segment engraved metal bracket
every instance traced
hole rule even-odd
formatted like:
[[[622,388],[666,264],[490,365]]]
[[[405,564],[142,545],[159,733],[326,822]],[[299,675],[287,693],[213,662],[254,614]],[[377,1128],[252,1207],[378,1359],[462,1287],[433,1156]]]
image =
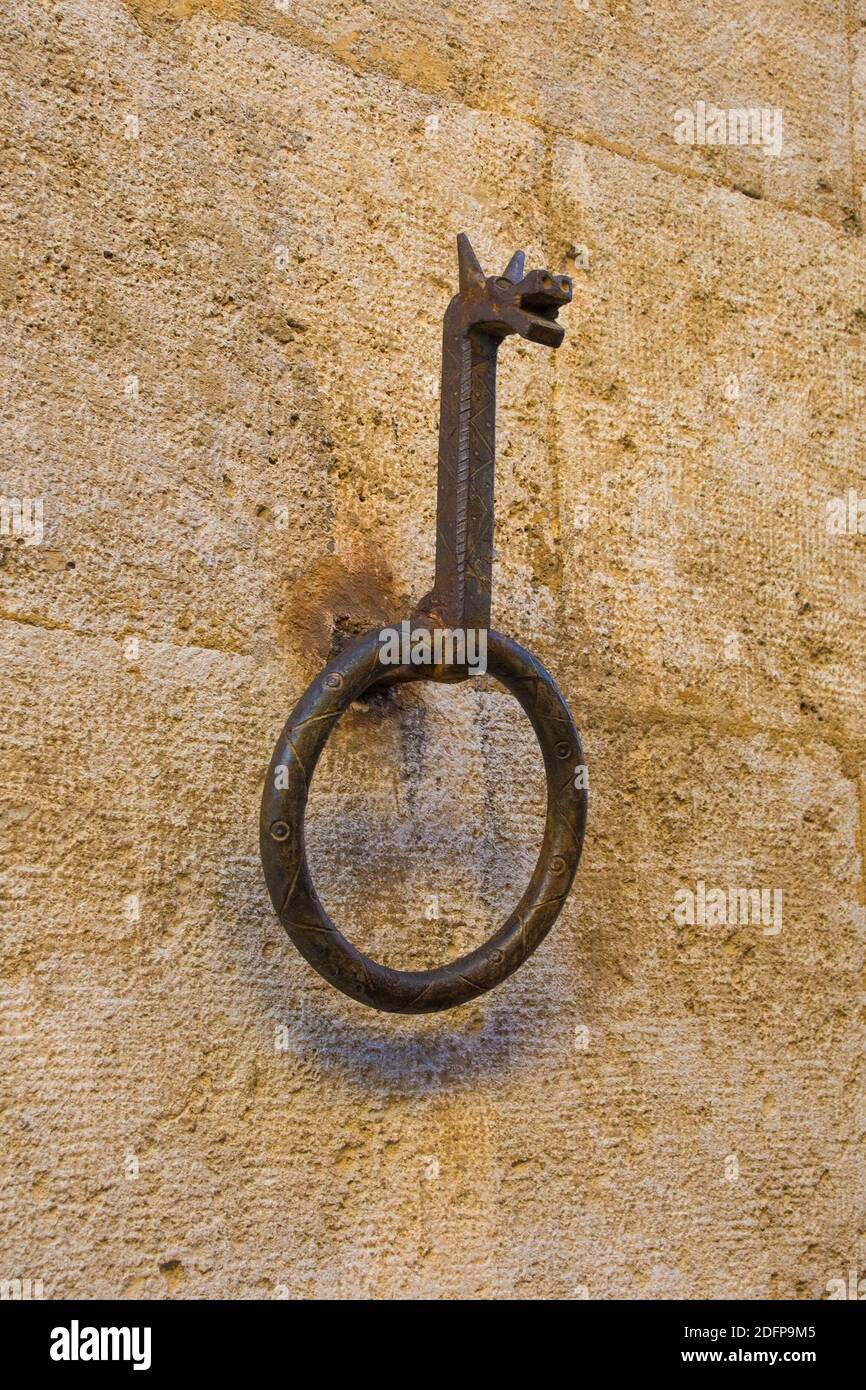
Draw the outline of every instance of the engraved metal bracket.
[[[275,746],[261,802],[260,841],[264,873],[274,909],[297,949],[323,977],[352,998],[380,1010],[405,1013],[433,1012],[465,1003],[497,985],[522,964],[549,932],[568,895],[580,859],[587,814],[583,751],[572,717],[551,676],[532,655],[508,638],[489,630],[494,525],[495,393],[498,348],[511,333],[556,349],[565,335],[556,315],[572,298],[572,280],[540,269],[525,273],[523,252],[516,252],[501,276],[486,278],[466,235],[458,236],[459,290],[446,309],[443,330],[438,471],[436,564],[433,588],[417,605],[410,626],[435,636],[484,632],[488,671],[513,694],[528,715],[542,752],[547,784],[547,811],[542,847],[527,889],[505,923],[476,951],[430,971],[396,971],[360,953],[329,919],[313,885],[305,853],[304,816],[313,772],[330,732],[349,705],[364,694],[397,682],[423,679],[448,682],[466,680],[472,673],[463,645],[450,640],[428,645],[437,653],[435,661],[384,663],[381,631],[373,631],[353,640],[330,662],[297,702]]]

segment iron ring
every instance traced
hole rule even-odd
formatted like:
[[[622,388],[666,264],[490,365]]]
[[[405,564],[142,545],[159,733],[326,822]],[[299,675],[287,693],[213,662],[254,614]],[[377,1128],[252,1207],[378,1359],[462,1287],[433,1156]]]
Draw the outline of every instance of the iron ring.
[[[260,843],[265,876],[273,907],[294,945],[319,974],[349,997],[381,1011],[413,1014],[439,1011],[466,1003],[501,983],[533,953],[552,927],[569,892],[581,854],[587,811],[585,777],[577,784],[576,769],[585,766],[580,739],[567,706],[550,674],[530,653],[510,639],[489,630],[487,641],[487,670],[515,696],[531,722],[543,756],[547,787],[547,813],[541,849],[527,889],[506,921],[479,949],[433,970],[407,971],[387,968],[358,951],[330,919],[315,890],[306,859],[304,817],[313,771],[332,730],[349,705],[382,677],[379,632],[372,631],[356,639],[326,666],[297,702],[277,742],[266,779],[261,808]],[[424,668],[416,668],[412,678],[425,679]]]

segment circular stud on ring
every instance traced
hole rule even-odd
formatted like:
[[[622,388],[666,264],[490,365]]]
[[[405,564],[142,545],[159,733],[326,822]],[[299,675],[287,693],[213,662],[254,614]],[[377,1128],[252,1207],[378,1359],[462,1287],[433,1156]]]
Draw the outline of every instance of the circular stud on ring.
[[[572,769],[559,749],[566,747],[576,762],[583,763],[580,739],[567,707],[548,671],[518,644],[492,631],[488,633],[487,670],[517,698],[534,728],[543,757],[547,784],[547,813],[541,850],[527,889],[505,923],[479,949],[431,971],[391,970],[361,953],[341,934],[324,909],[312,881],[305,853],[304,817],[312,774],[332,728],[349,705],[382,676],[379,635],[375,630],[355,640],[326,667],[297,703],[275,748],[263,793],[260,843],[265,876],[274,908],[297,949],[325,979],[349,996],[379,1010],[411,1014],[432,1012],[460,1005],[498,985],[527,959],[549,932],[569,892],[580,857],[587,812],[587,790],[575,787]],[[275,824],[286,826],[287,835],[274,837]],[[277,767],[288,771],[288,777],[275,778]]]

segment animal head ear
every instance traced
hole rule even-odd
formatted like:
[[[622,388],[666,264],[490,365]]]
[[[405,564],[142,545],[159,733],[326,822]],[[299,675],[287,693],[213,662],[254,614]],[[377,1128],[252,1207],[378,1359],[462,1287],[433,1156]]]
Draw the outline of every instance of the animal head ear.
[[[457,238],[458,261],[459,267],[459,288],[461,293],[485,284],[485,278],[482,268],[466,234],[461,232]]]
[[[506,279],[514,284],[518,284],[524,277],[525,271],[525,255],[523,251],[516,251],[503,272],[502,278]]]

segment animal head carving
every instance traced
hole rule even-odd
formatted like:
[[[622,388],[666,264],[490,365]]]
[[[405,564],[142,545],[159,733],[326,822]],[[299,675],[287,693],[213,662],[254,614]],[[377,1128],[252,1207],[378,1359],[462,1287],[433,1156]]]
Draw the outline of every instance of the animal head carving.
[[[573,288],[571,278],[540,269],[525,273],[525,257],[522,251],[515,252],[501,276],[486,277],[466,233],[462,233],[457,237],[459,268],[459,292],[448,308],[460,314],[467,331],[474,330],[499,338],[515,333],[531,341],[557,349],[563,340],[564,328],[557,321],[558,309],[572,300]]]

